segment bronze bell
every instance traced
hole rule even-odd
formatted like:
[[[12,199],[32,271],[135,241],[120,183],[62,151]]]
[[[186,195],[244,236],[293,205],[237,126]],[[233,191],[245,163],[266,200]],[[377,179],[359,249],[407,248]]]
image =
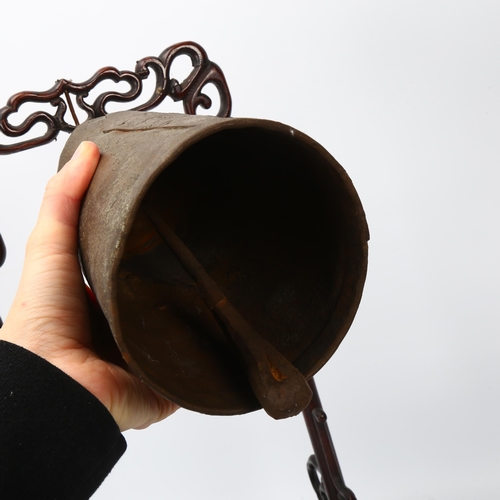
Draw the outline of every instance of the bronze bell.
[[[253,119],[225,118],[127,111],[84,122],[72,133],[61,156],[60,167],[68,160],[82,139],[96,142],[101,152],[101,160],[82,206],[79,237],[83,271],[100,304],[118,346],[131,371],[159,393],[183,407],[212,415],[235,415],[255,410],[263,406],[275,419],[299,413],[308,402],[302,381],[311,378],[332,356],[351,325],[361,297],[366,272],[368,230],[362,205],[346,172],[324,148],[304,134],[282,123]],[[274,409],[268,401],[276,396],[281,402]],[[293,379],[294,387],[281,390],[285,383]]]

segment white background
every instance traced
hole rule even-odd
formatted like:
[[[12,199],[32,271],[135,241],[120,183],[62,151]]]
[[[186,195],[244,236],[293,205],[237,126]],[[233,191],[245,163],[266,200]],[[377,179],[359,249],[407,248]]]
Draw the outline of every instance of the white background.
[[[305,132],[325,146],[349,172],[364,204],[371,232],[368,280],[359,312],[345,341],[316,379],[347,484],[361,500],[463,500],[500,498],[500,414],[499,259],[500,5],[497,1],[310,0],[303,2],[284,0],[162,2],[149,0],[117,3],[89,0],[83,3],[27,0],[2,6],[0,106],[16,91],[49,89],[57,77],[85,81],[99,68],[110,64],[120,69],[134,69],[135,61],[181,41],[195,40],[225,72],[233,97],[233,115],[277,119]],[[314,499],[304,464],[312,451],[302,417],[276,423],[262,412],[235,418],[210,417],[183,411],[147,430],[126,432],[129,449],[94,497],[98,499],[288,499]],[[0,159],[0,229],[8,248],[8,258],[0,273],[0,315],[5,318],[19,279],[25,242],[33,225],[46,181],[55,171],[64,136],[55,144]]]

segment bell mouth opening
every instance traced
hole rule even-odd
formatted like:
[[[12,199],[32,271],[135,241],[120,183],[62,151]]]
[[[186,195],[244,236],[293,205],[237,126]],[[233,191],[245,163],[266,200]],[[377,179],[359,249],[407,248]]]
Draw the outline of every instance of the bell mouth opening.
[[[268,129],[256,125],[220,130],[191,144],[157,176],[145,196],[165,222],[173,229],[248,323],[282,353],[308,378],[315,374],[332,355],[347,332],[358,306],[366,272],[367,233],[363,210],[353,186],[342,167],[322,148],[309,138],[284,126]],[[245,413],[259,408],[234,351],[191,279],[158,233],[141,206],[136,214],[117,273],[117,304],[122,340],[142,377],[161,394],[184,407],[205,413],[226,415]]]

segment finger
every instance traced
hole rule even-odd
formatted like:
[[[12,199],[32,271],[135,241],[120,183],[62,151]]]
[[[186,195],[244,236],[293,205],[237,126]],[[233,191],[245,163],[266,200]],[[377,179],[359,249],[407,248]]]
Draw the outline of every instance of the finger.
[[[122,392],[120,396],[115,395],[114,401],[104,402],[105,405],[114,417],[122,431],[130,429],[144,429],[155,423],[163,420],[174,413],[180,406],[164,398],[147,386],[135,376],[118,368],[113,366],[110,370],[120,373],[116,377],[119,387],[126,390]],[[105,400],[107,398],[102,398],[101,401]]]

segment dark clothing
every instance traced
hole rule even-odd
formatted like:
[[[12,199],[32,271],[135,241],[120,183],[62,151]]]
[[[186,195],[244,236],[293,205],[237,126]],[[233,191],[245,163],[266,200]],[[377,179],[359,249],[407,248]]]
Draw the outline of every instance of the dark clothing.
[[[110,413],[92,394],[60,370],[36,355],[20,347],[0,340],[0,499],[5,500],[87,500],[96,490],[126,449],[126,443]]]

